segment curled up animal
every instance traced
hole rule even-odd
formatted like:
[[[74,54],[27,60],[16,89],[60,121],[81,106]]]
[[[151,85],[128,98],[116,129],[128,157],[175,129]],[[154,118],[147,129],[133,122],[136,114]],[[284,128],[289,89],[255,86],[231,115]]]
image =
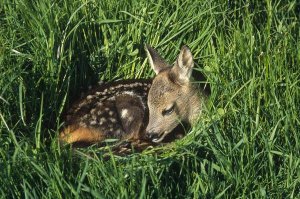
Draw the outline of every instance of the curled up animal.
[[[109,138],[115,138],[123,140],[145,141],[154,145],[165,141],[167,136],[173,133],[175,129],[182,121],[192,125],[197,119],[201,113],[206,96],[203,90],[199,89],[196,84],[191,82],[191,76],[194,65],[194,61],[191,51],[187,46],[183,46],[173,66],[169,64],[158,54],[156,50],[149,46],[145,46],[145,48],[150,65],[156,75],[153,79],[139,79],[119,81],[100,85],[97,87],[88,91],[88,93],[72,105],[66,113],[64,121],[64,127],[60,133],[59,138],[61,142],[76,145],[90,145],[95,143],[99,143]]]

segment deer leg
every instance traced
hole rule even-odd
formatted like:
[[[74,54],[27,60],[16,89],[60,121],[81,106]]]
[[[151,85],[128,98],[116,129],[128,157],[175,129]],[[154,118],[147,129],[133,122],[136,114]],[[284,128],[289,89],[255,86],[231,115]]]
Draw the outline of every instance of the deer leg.
[[[118,114],[124,130],[126,134],[125,137],[128,139],[140,139],[143,130],[144,124],[143,124],[145,112],[145,108],[143,104],[142,103],[141,99],[133,95],[127,94],[121,94],[123,95],[119,95],[116,99],[116,105]]]
[[[64,143],[69,143],[67,144],[76,143],[84,143],[88,145],[102,141],[105,137],[105,135],[101,132],[98,130],[90,128],[85,128],[81,127],[77,128],[74,128],[74,126],[69,126],[63,130],[60,134],[59,136],[59,140]]]

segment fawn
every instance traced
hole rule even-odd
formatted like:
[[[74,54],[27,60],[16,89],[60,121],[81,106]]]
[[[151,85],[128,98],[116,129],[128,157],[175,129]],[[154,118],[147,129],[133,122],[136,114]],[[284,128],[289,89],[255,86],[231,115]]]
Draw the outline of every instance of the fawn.
[[[81,143],[88,144],[98,143],[108,138],[118,138],[122,140],[131,139],[146,139],[159,144],[179,123],[184,122],[191,124],[196,121],[201,112],[205,96],[204,92],[191,83],[190,79],[192,70],[194,64],[193,57],[190,50],[187,46],[183,46],[173,68],[151,47],[145,46],[145,48],[149,62],[156,75],[153,79],[146,80],[140,79],[119,81],[101,85],[91,90],[80,100],[74,104],[67,113],[65,119],[65,127],[60,134],[60,140],[67,143]]]

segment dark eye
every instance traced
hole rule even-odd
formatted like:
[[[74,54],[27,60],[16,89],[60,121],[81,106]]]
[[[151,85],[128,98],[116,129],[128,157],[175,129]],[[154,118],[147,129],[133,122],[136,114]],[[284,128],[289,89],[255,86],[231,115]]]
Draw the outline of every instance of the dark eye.
[[[172,105],[171,107],[166,109],[162,111],[162,115],[165,116],[172,114],[174,110],[175,106],[176,105]]]

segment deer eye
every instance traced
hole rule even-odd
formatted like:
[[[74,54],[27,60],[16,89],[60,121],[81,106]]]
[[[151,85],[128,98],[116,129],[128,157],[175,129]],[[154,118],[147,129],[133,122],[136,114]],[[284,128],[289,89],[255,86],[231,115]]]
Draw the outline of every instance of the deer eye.
[[[174,103],[172,106],[162,111],[162,115],[165,116],[172,114],[175,108],[175,107]]]

